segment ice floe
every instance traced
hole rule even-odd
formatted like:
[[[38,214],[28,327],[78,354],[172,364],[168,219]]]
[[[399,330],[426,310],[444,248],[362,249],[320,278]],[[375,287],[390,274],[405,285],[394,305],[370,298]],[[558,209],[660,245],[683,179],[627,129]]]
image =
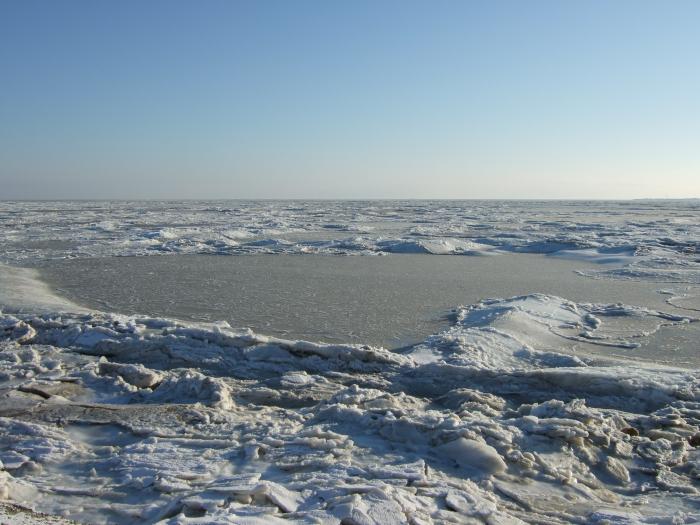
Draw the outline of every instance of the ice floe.
[[[457,308],[453,325],[401,353],[359,344],[328,344],[271,337],[221,324],[195,324],[165,318],[83,310],[53,294],[28,269],[0,267],[0,518],[14,513],[18,522],[211,524],[326,523],[359,524],[500,523],[699,523],[700,515],[700,371],[590,354],[586,348],[631,349],[666,330],[696,325],[698,203],[670,203],[299,202],[1,203],[2,261],[13,264],[54,258],[183,253],[315,253],[401,256],[401,252],[469,255],[535,252],[601,264],[588,274],[594,278],[659,280],[669,310],[624,304],[590,304],[538,293],[482,301]]]
[[[357,345],[328,345],[271,338],[218,325],[189,325],[165,319],[98,313],[2,313],[0,355],[4,365],[0,426],[0,454],[5,498],[38,511],[60,514],[91,523],[283,523],[395,523],[604,522],[609,515],[640,522],[700,517],[694,509],[700,465],[700,380],[697,371],[629,364],[555,351],[555,340],[564,345],[589,330],[610,344],[624,344],[617,330],[606,332],[607,317],[641,319],[643,331],[660,323],[690,323],[695,319],[621,305],[586,305],[538,294],[484,302],[461,310],[454,326],[403,354]]]

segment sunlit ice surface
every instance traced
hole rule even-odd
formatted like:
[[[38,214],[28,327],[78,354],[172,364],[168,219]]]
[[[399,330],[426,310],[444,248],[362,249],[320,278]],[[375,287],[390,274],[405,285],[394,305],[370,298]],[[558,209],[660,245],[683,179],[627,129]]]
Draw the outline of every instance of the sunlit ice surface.
[[[3,266],[0,275],[2,386],[0,453],[4,497],[28,508],[89,523],[310,523],[551,522],[622,523],[698,520],[696,505],[700,411],[697,364],[700,218],[698,201],[572,202],[394,202],[187,201],[183,202],[0,203]]]

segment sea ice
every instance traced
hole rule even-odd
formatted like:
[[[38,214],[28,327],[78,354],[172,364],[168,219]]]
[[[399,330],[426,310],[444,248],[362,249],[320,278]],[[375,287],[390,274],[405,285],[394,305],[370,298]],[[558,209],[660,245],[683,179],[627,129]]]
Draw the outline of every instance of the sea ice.
[[[509,252],[535,251],[608,263],[590,276],[606,279],[656,279],[673,284],[667,311],[642,305],[582,303],[543,293],[488,299],[457,309],[453,326],[400,353],[365,345],[320,343],[271,337],[221,324],[196,324],[165,318],[83,310],[55,296],[28,270],[0,267],[0,473],[1,519],[21,508],[15,523],[41,522],[205,524],[320,523],[369,524],[490,523],[697,523],[700,470],[700,371],[589,354],[580,350],[592,343],[609,349],[630,348],[665,331],[695,324],[692,298],[697,278],[698,219],[695,203],[368,203],[187,203],[1,203],[2,260],[9,263],[68,256],[141,255],[160,253],[341,253],[370,254],[422,250],[428,253],[490,254],[507,257]],[[332,239],[309,238],[322,231]],[[352,240],[335,237],[352,231]]]

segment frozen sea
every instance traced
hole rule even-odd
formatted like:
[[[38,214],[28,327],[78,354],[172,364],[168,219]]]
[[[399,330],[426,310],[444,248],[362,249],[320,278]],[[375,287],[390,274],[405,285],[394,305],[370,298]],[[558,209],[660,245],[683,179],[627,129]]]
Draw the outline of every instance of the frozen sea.
[[[603,202],[431,201],[337,201],[0,202],[0,496],[9,504],[86,523],[292,523],[375,524],[414,523],[700,523],[700,514],[700,260],[700,200]]]

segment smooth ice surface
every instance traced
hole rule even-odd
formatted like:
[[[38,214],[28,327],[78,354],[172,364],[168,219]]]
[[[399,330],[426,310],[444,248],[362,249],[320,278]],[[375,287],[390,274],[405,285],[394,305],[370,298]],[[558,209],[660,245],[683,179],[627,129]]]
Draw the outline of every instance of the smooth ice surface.
[[[448,325],[448,315],[456,306],[473,304],[490,297],[507,297],[536,292],[550,293],[581,302],[644,304],[658,309],[681,310],[667,304],[656,283],[593,280],[578,274],[573,270],[590,267],[590,263],[550,257],[520,254],[497,257],[432,256],[421,254],[402,254],[401,256],[365,257],[258,255],[235,257],[198,256],[95,258],[54,261],[42,267],[40,274],[54,289],[79,304],[99,310],[210,322],[225,320],[233,326],[285,338],[342,343],[369,344],[395,348],[417,343]],[[637,351],[629,354],[665,361],[677,357],[677,352],[652,355]],[[579,345],[590,351],[591,345]]]
[[[271,524],[587,523],[602,524],[700,523],[700,372],[697,365],[700,222],[698,202],[409,202],[354,202],[0,203],[0,274],[0,516],[15,512],[16,505],[92,524]],[[280,299],[264,305],[270,328],[299,300],[306,311],[315,303],[310,264],[325,283],[343,284],[346,301],[354,288],[380,305],[354,308],[369,319],[389,310],[402,323],[455,298],[453,322],[399,353],[346,339],[336,344],[233,327],[214,316],[219,298],[245,293],[252,311],[263,297]],[[102,294],[99,312],[77,307],[38,280],[38,273],[20,266],[38,267],[65,280],[79,296],[93,287]],[[196,307],[177,320],[155,310],[149,315],[121,312],[145,292],[171,298],[179,309],[188,294]],[[311,311],[319,336],[338,322]],[[181,280],[158,287],[151,280],[164,274]],[[268,254],[263,258],[206,257],[200,255]],[[524,276],[535,289],[519,290],[511,286]],[[240,281],[218,280],[237,267]],[[478,279],[460,280],[464,268],[471,267]],[[201,306],[208,323],[192,322]],[[17,522],[40,518],[23,510]],[[284,256],[313,253],[340,257]]]
[[[0,307],[10,308],[14,311],[26,310],[35,312],[44,311],[52,312],[63,311],[80,312],[82,308],[69,300],[54,293],[49,286],[38,278],[39,274],[35,269],[27,268],[18,268],[0,264]]]

